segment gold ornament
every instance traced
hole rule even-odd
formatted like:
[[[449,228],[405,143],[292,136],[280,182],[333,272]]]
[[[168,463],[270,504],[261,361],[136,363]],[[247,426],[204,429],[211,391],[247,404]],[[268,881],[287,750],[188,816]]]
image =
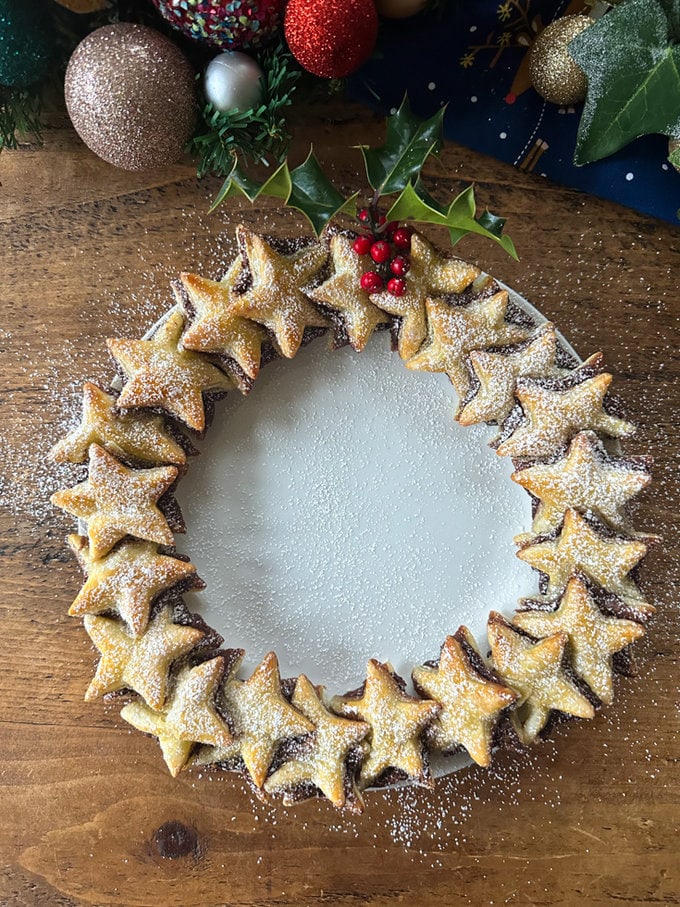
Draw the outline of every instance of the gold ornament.
[[[680,148],[680,139],[676,138],[669,138],[668,147],[668,154],[669,156]],[[678,172],[680,172],[680,166],[675,165],[671,162],[674,169]]]
[[[544,29],[538,36],[531,50],[529,65],[531,81],[535,90],[547,101],[564,106],[572,105],[584,100],[587,89],[587,77],[568,53],[568,43],[596,20],[584,15],[569,15],[556,20]]]
[[[379,14],[385,17],[392,18],[404,18],[412,16],[422,11],[426,4],[427,0],[376,0],[376,8]]]

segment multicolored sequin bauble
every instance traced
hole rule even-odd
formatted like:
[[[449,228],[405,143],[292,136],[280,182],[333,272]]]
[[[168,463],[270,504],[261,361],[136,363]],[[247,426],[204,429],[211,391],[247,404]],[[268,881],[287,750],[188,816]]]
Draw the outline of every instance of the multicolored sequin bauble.
[[[311,73],[324,78],[342,78],[359,68],[370,56],[375,45],[378,29],[378,15],[373,0],[290,0],[286,9],[284,28],[285,36],[291,51],[300,64]]]
[[[286,0],[231,0],[227,3],[216,0],[151,0],[171,25],[190,38],[218,47],[233,49],[256,46],[275,34],[280,27]]]
[[[48,24],[48,12],[41,3],[28,3],[24,0],[0,0],[0,86],[8,88],[24,88],[37,82],[45,75],[50,59],[53,41]]]

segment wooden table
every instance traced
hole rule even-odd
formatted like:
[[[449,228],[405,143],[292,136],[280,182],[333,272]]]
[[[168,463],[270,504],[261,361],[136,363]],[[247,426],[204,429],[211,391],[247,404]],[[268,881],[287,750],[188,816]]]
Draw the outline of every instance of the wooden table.
[[[678,229],[512,169],[454,145],[446,148],[442,167],[430,168],[442,198],[474,179],[480,203],[509,216],[508,228],[522,256],[517,264],[485,241],[465,240],[460,251],[521,292],[560,326],[582,356],[602,348],[617,377],[615,388],[640,431],[627,450],[654,454],[656,483],[640,502],[636,524],[664,535],[665,545],[645,561],[643,586],[659,610],[647,638],[636,648],[639,674],[617,681],[617,702],[590,722],[562,724],[528,756],[502,755],[490,772],[475,768],[439,781],[433,793],[412,789],[368,794],[366,814],[349,820],[317,801],[287,810],[259,805],[233,775],[209,781],[192,771],[173,781],[162,764],[156,742],[122,726],[115,709],[82,702],[96,657],[80,623],[65,616],[80,579],[62,538],[72,525],[47,505],[48,494],[67,479],[41,460],[76,412],[83,379],[106,380],[110,373],[103,338],[139,335],[167,306],[169,280],[182,268],[211,274],[231,242],[231,227],[238,221],[279,234],[303,229],[296,216],[273,205],[230,204],[213,217],[205,213],[217,182],[198,183],[190,164],[135,175],[113,169],[90,154],[58,118],[41,149],[30,146],[0,156],[1,394],[2,655],[0,659],[0,902],[4,905],[161,905],[472,904],[679,903],[680,897],[677,683],[678,444],[675,425],[680,403],[678,348],[680,237]],[[305,116],[297,132],[300,150],[310,141],[344,188],[361,187],[360,158],[349,146],[380,139],[382,123],[358,109],[343,106]],[[169,858],[173,831],[183,855]]]

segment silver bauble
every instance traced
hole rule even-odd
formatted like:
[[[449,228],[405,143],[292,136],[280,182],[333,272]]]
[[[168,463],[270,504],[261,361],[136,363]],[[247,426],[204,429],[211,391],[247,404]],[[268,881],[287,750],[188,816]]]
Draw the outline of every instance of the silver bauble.
[[[255,60],[246,54],[236,51],[220,53],[208,64],[204,76],[204,90],[207,100],[220,112],[243,111],[259,105],[263,95],[261,79],[263,71]]]

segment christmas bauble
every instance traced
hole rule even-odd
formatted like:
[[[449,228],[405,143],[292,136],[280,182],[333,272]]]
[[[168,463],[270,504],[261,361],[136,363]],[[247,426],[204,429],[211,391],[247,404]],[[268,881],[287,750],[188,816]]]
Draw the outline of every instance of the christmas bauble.
[[[531,50],[530,61],[530,75],[534,89],[547,101],[564,106],[574,104],[584,99],[587,89],[587,79],[584,73],[568,53],[568,43],[595,21],[591,17],[583,15],[571,15],[557,19],[543,30],[536,39]]]
[[[680,148],[680,139],[669,138],[668,145],[668,154],[670,155],[679,150]],[[680,172],[680,166],[673,164],[672,165],[676,171]]]
[[[65,96],[68,112],[75,129],[88,147],[106,161],[126,170],[139,170],[166,165],[177,160],[191,135],[195,117],[194,72],[185,57],[172,41],[148,27],[127,23],[121,23],[96,29],[79,44],[69,62],[65,79]]]
[[[169,23],[190,38],[215,46],[235,49],[256,46],[276,33],[280,26],[282,14],[286,0],[205,0],[153,0],[154,4]]]
[[[204,74],[204,91],[207,99],[217,109],[223,112],[239,110],[243,111],[258,105],[262,99],[262,85],[260,80],[264,74],[258,63],[246,54],[236,51],[229,51],[220,54],[209,63]]]
[[[50,58],[53,44],[48,24],[50,15],[42,3],[28,3],[24,0],[0,0],[0,86],[15,88],[24,88],[40,80],[46,73]]]
[[[412,16],[422,11],[426,7],[427,0],[376,0],[376,7],[379,14],[388,18],[404,18]]]
[[[316,75],[327,78],[341,78],[356,70],[370,55],[375,45],[378,28],[378,15],[373,0],[289,0],[284,21],[284,33],[291,51],[300,64],[306,69]]]

